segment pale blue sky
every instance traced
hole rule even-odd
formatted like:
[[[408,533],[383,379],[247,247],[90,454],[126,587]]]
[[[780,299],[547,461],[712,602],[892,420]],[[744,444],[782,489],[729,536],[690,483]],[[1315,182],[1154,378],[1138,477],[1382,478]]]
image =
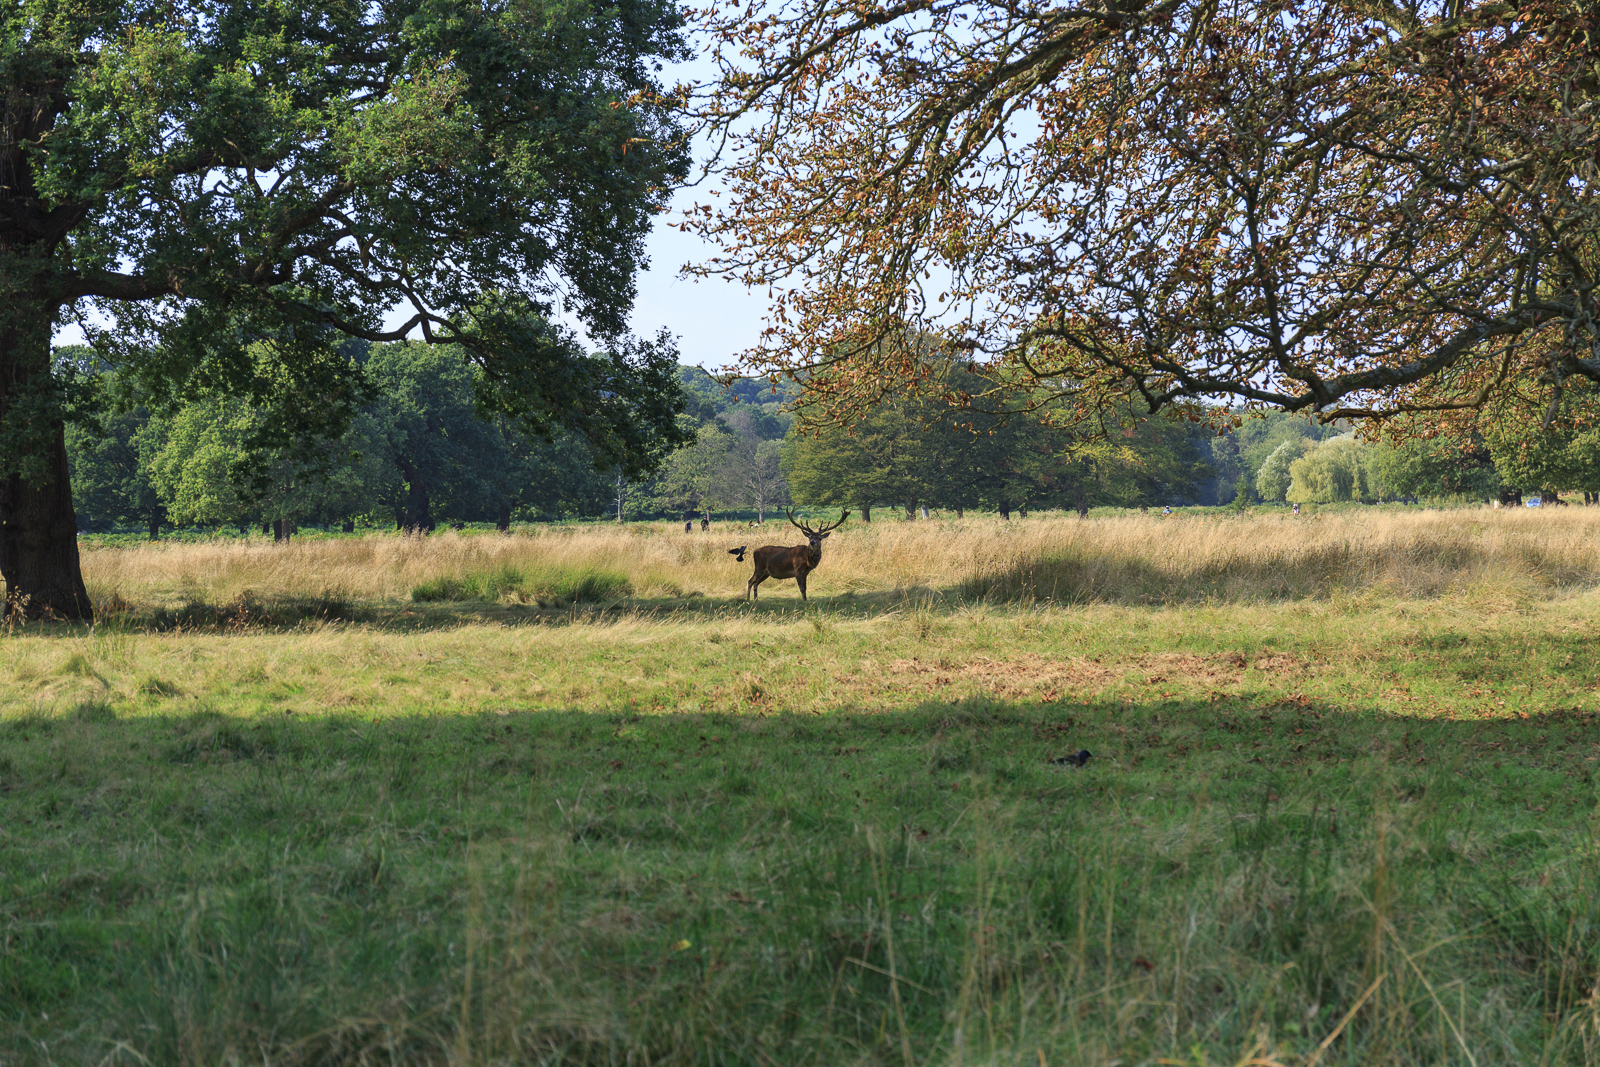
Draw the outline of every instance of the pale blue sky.
[[[714,370],[729,365],[738,352],[753,346],[758,340],[769,306],[764,293],[753,293],[741,286],[718,279],[681,278],[678,271],[687,262],[705,260],[713,251],[698,238],[669,225],[680,220],[678,211],[662,216],[647,245],[652,268],[640,275],[638,296],[631,322],[635,335],[652,336],[663,326],[678,337],[682,361]],[[681,190],[674,203],[681,208],[693,203],[698,189]]]

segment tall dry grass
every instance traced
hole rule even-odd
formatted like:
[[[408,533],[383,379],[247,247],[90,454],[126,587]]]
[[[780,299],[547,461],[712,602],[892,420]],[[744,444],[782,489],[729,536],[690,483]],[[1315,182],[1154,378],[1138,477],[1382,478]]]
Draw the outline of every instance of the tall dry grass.
[[[1090,517],[1038,515],[1008,523],[988,516],[945,521],[848,523],[830,538],[810,586],[813,595],[943,592],[974,599],[1128,603],[1240,602],[1325,597],[1364,591],[1408,600],[1458,595],[1514,602],[1600,583],[1600,509],[1570,508],[1535,511],[1482,509],[1389,511],[1357,509],[1296,518],[1285,514]],[[158,604],[229,601],[248,593],[263,596],[333,596],[364,601],[406,601],[420,584],[510,570],[620,573],[638,598],[743,596],[750,567],[726,554],[732,546],[800,543],[799,533],[782,526],[753,531],[737,527],[687,534],[675,525],[642,523],[623,526],[553,527],[507,536],[445,533],[422,539],[384,535],[275,544],[221,539],[213,542],[84,549],[84,568],[92,596]],[[768,597],[798,598],[793,583],[769,581],[761,590]]]

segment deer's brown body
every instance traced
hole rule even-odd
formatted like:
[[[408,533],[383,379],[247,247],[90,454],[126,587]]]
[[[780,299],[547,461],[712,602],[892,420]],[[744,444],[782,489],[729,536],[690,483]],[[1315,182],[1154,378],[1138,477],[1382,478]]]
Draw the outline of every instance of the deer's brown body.
[[[754,572],[747,584],[748,599],[756,599],[758,585],[767,578],[786,579],[792,578],[796,581],[803,601],[807,599],[806,583],[808,574],[819,565],[821,557],[821,541],[848,518],[849,512],[845,511],[837,522],[818,531],[795,521],[789,512],[789,521],[808,536],[808,545],[790,547],[778,546],[762,546],[753,551]]]

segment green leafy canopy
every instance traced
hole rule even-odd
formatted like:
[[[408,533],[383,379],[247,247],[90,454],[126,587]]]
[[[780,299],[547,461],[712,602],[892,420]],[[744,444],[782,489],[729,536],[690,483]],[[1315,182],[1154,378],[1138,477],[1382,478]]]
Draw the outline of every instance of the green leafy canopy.
[[[273,406],[285,431],[339,428],[367,397],[361,366],[338,346],[342,338],[452,342],[484,370],[490,407],[542,426],[576,428],[612,460],[655,445],[606,428],[626,413],[671,436],[674,414],[620,409],[655,385],[651,351],[618,342],[602,357],[582,357],[546,324],[558,309],[577,315],[595,337],[621,339],[649,226],[685,168],[686,146],[654,79],[660,61],[685,54],[677,9],[659,0],[599,4],[578,0],[413,0],[397,3],[285,0],[256,3],[28,0],[0,13],[0,79],[10,96],[9,149],[0,153],[13,195],[0,198],[6,288],[23,297],[8,314],[21,325],[79,313],[102,353],[153,394],[191,398],[228,392]]]

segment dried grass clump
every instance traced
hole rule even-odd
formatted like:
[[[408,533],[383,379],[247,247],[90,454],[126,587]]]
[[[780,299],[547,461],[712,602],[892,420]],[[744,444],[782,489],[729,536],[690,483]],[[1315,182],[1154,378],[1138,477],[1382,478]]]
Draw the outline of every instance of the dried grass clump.
[[[1589,545],[1600,528],[1600,511],[1532,512],[1483,510],[1398,512],[1355,510],[1320,516],[1209,516],[1194,519],[1130,516],[1088,521],[1052,520],[1019,527],[1020,536],[971,543],[958,589],[964,596],[989,599],[1162,604],[1318,599],[1373,593],[1402,600],[1456,597],[1479,604],[1486,610],[1517,610],[1560,589],[1588,587],[1600,582],[1600,563]]]

